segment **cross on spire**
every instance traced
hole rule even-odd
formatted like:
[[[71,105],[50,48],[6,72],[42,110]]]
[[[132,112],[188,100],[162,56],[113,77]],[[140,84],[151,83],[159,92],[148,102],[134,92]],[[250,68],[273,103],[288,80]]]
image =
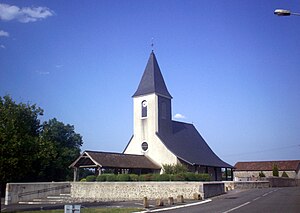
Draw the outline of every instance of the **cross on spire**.
[[[154,50],[154,38],[152,36],[151,43],[152,53]]]

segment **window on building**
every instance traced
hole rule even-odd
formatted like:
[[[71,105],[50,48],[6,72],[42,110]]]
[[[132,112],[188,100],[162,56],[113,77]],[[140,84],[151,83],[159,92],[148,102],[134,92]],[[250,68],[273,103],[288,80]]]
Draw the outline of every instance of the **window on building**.
[[[147,105],[148,105],[146,100],[142,101],[142,105],[141,103],[142,106],[142,110],[141,115],[142,113],[142,118],[148,117],[147,116]]]
[[[148,149],[148,143],[147,142],[143,142],[141,146],[141,147],[143,151],[147,151]]]

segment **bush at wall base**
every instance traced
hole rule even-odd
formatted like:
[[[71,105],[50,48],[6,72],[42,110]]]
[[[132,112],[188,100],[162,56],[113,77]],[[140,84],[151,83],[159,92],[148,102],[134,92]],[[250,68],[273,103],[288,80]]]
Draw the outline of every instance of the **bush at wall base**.
[[[210,177],[209,174],[203,173],[205,174],[199,174],[188,172],[187,173],[173,174],[144,174],[137,176],[139,175],[133,174],[117,174],[119,175],[111,174],[103,174],[98,176],[92,175],[87,176],[87,177],[80,180],[80,181],[85,182],[83,181],[90,182],[96,182],[94,181],[101,182],[112,182],[117,181],[121,182],[138,181],[210,181]]]

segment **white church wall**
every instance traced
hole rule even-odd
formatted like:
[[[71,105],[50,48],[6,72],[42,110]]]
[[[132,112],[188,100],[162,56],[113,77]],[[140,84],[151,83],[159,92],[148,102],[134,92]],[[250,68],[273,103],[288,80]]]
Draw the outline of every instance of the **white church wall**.
[[[139,154],[146,155],[160,165],[165,164],[177,164],[177,157],[170,151],[167,148],[161,141],[156,134],[158,130],[158,98],[156,94],[151,94],[143,96],[133,98],[134,106],[134,135],[132,139],[129,143],[124,153],[127,154]],[[142,102],[147,100],[147,117],[142,118]],[[145,151],[143,151],[141,146],[143,142],[147,142],[149,148]]]

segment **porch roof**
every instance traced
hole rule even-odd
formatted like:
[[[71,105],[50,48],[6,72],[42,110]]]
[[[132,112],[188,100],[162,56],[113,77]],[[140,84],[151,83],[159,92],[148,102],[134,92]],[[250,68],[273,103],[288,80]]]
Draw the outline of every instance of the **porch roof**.
[[[135,169],[150,169],[157,170],[162,168],[145,156],[143,155],[137,155],[117,153],[108,152],[90,151],[84,151],[70,166],[70,167],[77,168],[88,167],[92,168],[93,167],[112,168]]]

